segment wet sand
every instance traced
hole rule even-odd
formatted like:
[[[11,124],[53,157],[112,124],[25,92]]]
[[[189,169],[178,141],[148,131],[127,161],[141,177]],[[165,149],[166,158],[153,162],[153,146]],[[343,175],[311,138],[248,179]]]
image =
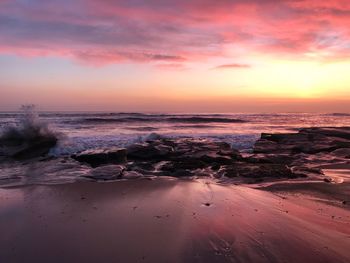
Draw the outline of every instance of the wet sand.
[[[9,189],[0,189],[0,262],[202,262],[350,262],[350,211],[344,206],[337,206],[309,198],[309,194],[286,195],[287,189],[283,191],[269,191],[233,185],[218,185],[208,179],[197,181],[162,178],[152,180],[144,179],[104,183],[86,182],[45,186],[31,186]]]

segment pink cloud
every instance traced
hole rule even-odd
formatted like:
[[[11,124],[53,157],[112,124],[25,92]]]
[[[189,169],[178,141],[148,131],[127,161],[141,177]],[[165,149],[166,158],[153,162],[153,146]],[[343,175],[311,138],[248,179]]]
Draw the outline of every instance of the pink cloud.
[[[233,64],[226,64],[220,65],[215,67],[214,69],[244,69],[249,68],[252,66],[247,64],[231,63]]]
[[[39,56],[43,54],[71,57],[80,61],[97,64],[122,63],[126,61],[146,62],[165,61],[172,64],[184,61],[198,61],[214,57],[226,56],[225,45],[232,45],[244,47],[248,51],[287,56],[292,58],[305,56],[310,53],[319,53],[329,60],[350,57],[350,2],[346,0],[323,1],[309,0],[287,0],[277,1],[239,0],[235,1],[221,0],[189,0],[167,1],[163,0],[133,1],[89,0],[73,2],[58,1],[47,2],[29,1],[22,2],[0,1],[0,53]]]

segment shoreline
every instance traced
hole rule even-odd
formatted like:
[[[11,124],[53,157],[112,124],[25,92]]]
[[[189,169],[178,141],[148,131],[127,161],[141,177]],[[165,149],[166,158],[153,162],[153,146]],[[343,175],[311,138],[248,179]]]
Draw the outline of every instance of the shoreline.
[[[209,262],[284,262],[288,263],[301,262],[319,263],[334,262],[346,263],[350,261],[350,208],[349,204],[350,182],[350,128],[313,128],[301,130],[297,133],[277,134],[262,134],[250,154],[239,152],[226,143],[195,139],[170,139],[154,134],[145,141],[126,148],[114,148],[93,150],[62,158],[50,158],[41,155],[33,159],[30,150],[38,144],[19,149],[22,157],[30,151],[30,158],[1,163],[0,179],[0,262],[25,262],[29,259],[36,262]],[[44,153],[41,144],[37,152]]]

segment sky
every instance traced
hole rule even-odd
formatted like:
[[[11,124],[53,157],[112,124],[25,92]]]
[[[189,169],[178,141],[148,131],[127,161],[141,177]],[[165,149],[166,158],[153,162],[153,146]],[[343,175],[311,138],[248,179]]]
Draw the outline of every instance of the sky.
[[[25,0],[0,0],[0,111],[16,110],[23,104],[36,104],[40,110],[79,111],[130,111],[153,112],[350,112],[350,0],[344,0],[214,0],[128,0],[55,0],[51,1]]]

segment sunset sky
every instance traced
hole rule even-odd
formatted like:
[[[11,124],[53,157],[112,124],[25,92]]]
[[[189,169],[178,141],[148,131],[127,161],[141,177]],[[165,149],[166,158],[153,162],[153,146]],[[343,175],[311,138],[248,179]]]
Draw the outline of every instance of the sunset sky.
[[[0,0],[0,110],[16,110],[21,104],[32,103],[37,104],[41,110],[79,110],[197,112],[280,112],[295,111],[350,112],[350,0],[321,1],[313,0],[146,0],[113,1],[109,0],[64,0],[46,1],[24,0]]]

